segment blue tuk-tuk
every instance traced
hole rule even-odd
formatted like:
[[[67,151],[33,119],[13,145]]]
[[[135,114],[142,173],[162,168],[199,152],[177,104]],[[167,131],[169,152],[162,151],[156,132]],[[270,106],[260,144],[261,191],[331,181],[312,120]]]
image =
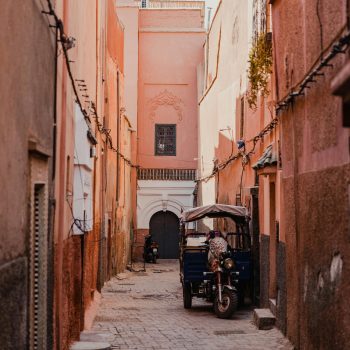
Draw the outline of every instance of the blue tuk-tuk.
[[[251,290],[252,274],[251,239],[249,231],[249,215],[245,207],[222,204],[214,204],[190,209],[183,212],[181,218],[180,259],[180,277],[183,289],[183,300],[185,308],[192,308],[192,297],[204,298],[213,303],[215,314],[220,318],[230,318],[236,309],[239,303],[243,303],[245,295]],[[207,218],[231,218],[235,224],[235,232],[224,233],[214,230],[204,233],[186,227],[188,223]]]

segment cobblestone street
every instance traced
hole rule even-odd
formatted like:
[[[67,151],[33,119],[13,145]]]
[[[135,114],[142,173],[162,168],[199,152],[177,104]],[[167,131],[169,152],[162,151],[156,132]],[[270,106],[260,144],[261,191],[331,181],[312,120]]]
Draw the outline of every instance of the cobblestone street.
[[[106,284],[103,290],[101,305],[91,331],[85,331],[82,335],[81,340],[107,341],[112,345],[112,349],[182,349],[241,349],[259,350],[268,349],[294,349],[277,329],[266,331],[259,331],[252,322],[252,310],[238,310],[231,320],[222,320],[215,317],[210,304],[195,298],[191,310],[184,310],[182,300],[182,291],[179,279],[178,261],[160,261],[158,264],[146,264],[146,272],[127,272],[116,277]]]

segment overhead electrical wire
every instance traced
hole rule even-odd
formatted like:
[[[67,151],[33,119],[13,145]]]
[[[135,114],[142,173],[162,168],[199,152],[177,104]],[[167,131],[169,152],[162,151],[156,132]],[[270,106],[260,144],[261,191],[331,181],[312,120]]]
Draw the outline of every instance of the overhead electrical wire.
[[[349,46],[350,42],[350,32],[347,32],[345,35],[341,36],[339,40],[332,45],[331,46],[330,50],[326,56],[322,55],[320,61],[316,65],[311,71],[310,73],[305,76],[301,83],[296,86],[288,95],[277,103],[276,114],[280,112],[289,108],[294,102],[296,98],[305,95],[305,91],[311,88],[310,85],[317,82],[317,76],[324,76],[323,70],[327,67],[334,68],[330,63],[338,54],[345,54]]]
[[[89,98],[87,86],[84,79],[74,79],[70,64],[74,62],[69,59],[67,45],[74,43],[75,39],[68,37],[64,32],[63,22],[57,15],[50,0],[47,0],[49,11],[42,10],[42,13],[48,16],[53,16],[56,25],[51,25],[49,20],[48,20],[50,28],[55,27],[58,32],[58,37],[57,41],[61,43],[62,50],[68,74],[75,97],[76,103],[77,103],[87,125],[88,129],[87,137],[96,145],[97,141],[93,135],[93,132],[91,128],[91,120],[88,113],[84,108],[78,93],[78,89],[83,93],[82,97]],[[124,160],[125,163],[134,168],[139,168],[139,166],[132,163],[132,161],[125,156],[119,149],[114,146],[112,138],[110,134],[111,130],[104,128],[103,124],[99,120],[95,105],[92,101],[84,101],[89,103],[89,108],[96,125],[96,129],[100,134],[105,136],[105,140],[103,140],[111,150]],[[74,216],[73,209],[67,197],[67,201],[72,217],[72,223],[68,232],[71,233],[74,226],[83,234],[89,233],[88,232],[86,224],[87,219],[79,219]],[[97,240],[95,242],[99,242],[102,240]],[[41,4],[43,8],[42,1]],[[80,173],[80,166],[79,171]]]
[[[306,89],[310,89],[310,85],[317,82],[317,76],[324,76],[323,69],[327,67],[334,67],[329,63],[339,54],[345,54],[350,45],[350,32],[348,32],[341,36],[336,42],[329,46],[328,50],[329,50],[328,54],[324,57],[323,51],[319,58],[319,62],[315,66],[303,79],[286,97],[277,102],[275,110],[276,116],[269,124],[254,137],[245,143],[253,143],[253,147],[248,153],[238,152],[223,162],[215,165],[212,171],[209,175],[200,178],[196,180],[197,183],[202,182],[207,182],[212,178],[220,171],[224,170],[229,164],[242,157],[243,162],[249,161],[250,157],[255,151],[256,144],[275,129],[278,124],[282,112],[292,106],[296,98],[305,95]]]
[[[62,20],[58,17],[56,13],[50,0],[47,0],[49,11],[41,11],[45,14],[54,18],[55,24],[59,32],[59,36],[63,54],[64,54],[65,61],[68,74],[75,97],[80,110],[88,127],[88,131],[92,137],[93,133],[91,129],[91,121],[88,113],[85,108],[84,108],[79,95],[77,86],[76,81],[79,87],[85,87],[82,91],[86,92],[87,90],[85,80],[79,79],[75,79],[72,72],[70,63],[74,62],[69,59],[66,44],[71,42],[72,38],[70,38],[65,34]],[[118,154],[123,160],[126,164],[133,168],[139,168],[139,165],[133,164],[131,160],[122,153],[118,148],[114,146],[113,140],[110,134],[111,130],[104,128],[103,124],[100,122],[95,105],[92,101],[85,101],[91,103],[92,115],[96,125],[98,132],[106,138],[104,141],[112,151]],[[84,97],[90,97],[86,94],[81,96]],[[79,84],[80,83],[84,83],[84,84]]]
[[[239,152],[231,156],[225,161],[214,166],[212,173],[210,175],[197,179],[196,182],[207,182],[219,172],[225,169],[232,162],[242,157],[248,157],[254,153],[255,147],[258,142],[267,134],[273,131],[279,122],[279,113],[284,110],[289,108],[294,102],[295,98],[305,94],[305,90],[310,88],[309,84],[316,83],[316,77],[325,75],[322,71],[325,67],[333,67],[329,63],[332,59],[340,53],[344,53],[349,46],[350,42],[350,31],[340,38],[337,42],[332,45],[329,53],[325,56],[321,55],[320,60],[316,67],[308,74],[304,78],[301,83],[284,98],[277,103],[276,110],[276,116],[257,136],[246,142],[253,142],[253,148],[246,154]],[[74,79],[71,69],[69,56],[65,44],[68,38],[64,32],[63,23],[58,17],[54,10],[51,1],[47,0],[49,11],[41,11],[44,13],[53,17],[56,25],[59,31],[60,40],[66,63],[68,73],[77,102],[91,133],[91,122],[88,114],[82,105],[75,82],[84,82],[84,80],[78,80]],[[103,124],[99,120],[95,105],[92,101],[93,117],[98,130],[101,135],[105,135],[106,139],[105,141],[111,150],[115,152],[131,167],[140,168],[140,166],[134,164],[113,145],[113,141],[110,135],[110,130],[104,128]]]

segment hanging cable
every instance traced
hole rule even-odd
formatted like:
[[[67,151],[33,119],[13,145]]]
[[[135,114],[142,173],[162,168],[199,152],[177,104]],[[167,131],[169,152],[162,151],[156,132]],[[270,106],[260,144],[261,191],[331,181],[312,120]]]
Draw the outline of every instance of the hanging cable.
[[[324,52],[323,43],[323,27],[321,19],[320,10],[320,1],[322,0],[317,0],[316,8],[316,12],[319,23],[320,31],[320,41],[321,57],[321,61],[323,58],[323,50]]]
[[[77,85],[80,87],[84,87],[84,92],[88,91],[87,90],[85,80],[81,79],[74,79],[74,77],[71,69],[71,65],[72,61],[70,60],[67,52],[74,44],[75,39],[67,36],[64,32],[64,28],[62,20],[58,17],[52,5],[51,0],[47,0],[49,11],[41,11],[45,14],[53,17],[55,21],[55,24],[59,32],[59,38],[64,56],[65,61],[68,74],[75,97],[77,103],[87,125],[91,136],[93,133],[91,129],[91,121],[88,113],[84,108],[78,93],[78,89]],[[135,168],[139,168],[139,166],[135,164],[127,157],[116,147],[115,147],[109,130],[104,128],[99,119],[95,105],[92,101],[91,104],[93,107],[93,113],[97,131],[101,134],[105,136],[105,141],[111,150],[116,153],[122,158],[125,163],[131,167]],[[86,92],[82,97],[89,97]]]
[[[247,143],[253,143],[253,147],[245,156],[249,159],[254,152],[257,143],[263,139],[266,135],[270,133],[275,129],[279,122],[280,115],[282,111],[288,109],[294,102],[296,98],[305,95],[306,89],[310,89],[312,84],[317,82],[317,77],[324,75],[323,69],[327,67],[334,67],[330,63],[337,55],[344,54],[349,47],[350,43],[350,32],[345,33],[340,39],[331,45],[328,54],[325,56],[321,55],[320,60],[316,67],[309,72],[303,79],[300,84],[295,87],[287,96],[278,102],[275,110],[276,116],[258,135],[247,141]],[[243,156],[240,151],[234,155],[230,157],[225,161],[215,166],[211,174],[207,176],[197,179],[196,182],[206,182],[215,176],[218,172],[223,170],[232,162]]]
[[[220,171],[224,170],[229,164],[238,159],[241,158],[245,163],[249,161],[250,157],[254,153],[256,145],[259,141],[263,140],[266,135],[271,133],[275,129],[279,122],[279,116],[276,116],[264,129],[260,131],[258,135],[245,142],[248,143],[253,143],[253,146],[248,153],[243,153],[245,152],[240,151],[235,154],[231,156],[225,161],[216,165],[210,175],[197,179],[196,182],[208,182],[212,178]]]
[[[350,43],[350,32],[348,32],[344,35],[336,42],[330,47],[330,50],[326,56],[321,55],[320,61],[317,64],[304,78],[299,85],[298,85],[284,98],[277,103],[276,112],[277,116],[278,113],[288,109],[294,102],[296,98],[305,95],[305,91],[311,88],[311,84],[316,83],[319,76],[324,76],[323,70],[327,67],[334,67],[330,63],[336,56],[340,54],[344,54],[349,47]]]

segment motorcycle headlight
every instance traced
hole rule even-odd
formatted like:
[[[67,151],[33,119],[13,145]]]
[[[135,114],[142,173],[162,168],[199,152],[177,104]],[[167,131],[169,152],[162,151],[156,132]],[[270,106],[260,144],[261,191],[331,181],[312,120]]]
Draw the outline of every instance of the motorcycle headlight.
[[[226,258],[224,261],[224,266],[226,269],[230,269],[234,268],[234,264],[235,265],[233,260],[230,258]]]
[[[157,248],[153,248],[153,253],[157,254],[155,253],[157,253]]]

